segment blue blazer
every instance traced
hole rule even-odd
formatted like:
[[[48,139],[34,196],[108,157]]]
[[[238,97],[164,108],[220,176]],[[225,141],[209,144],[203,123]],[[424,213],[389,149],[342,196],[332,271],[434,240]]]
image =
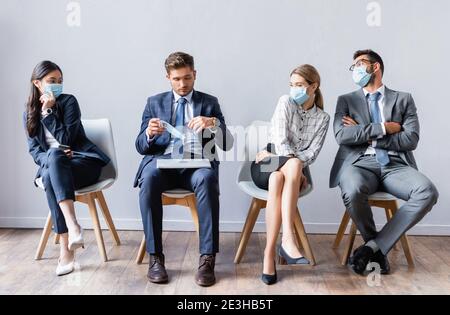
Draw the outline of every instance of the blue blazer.
[[[174,99],[173,92],[169,91],[148,98],[146,106],[142,116],[142,121],[140,131],[137,137],[135,144],[138,153],[144,155],[137,172],[134,183],[134,187],[136,187],[144,167],[156,156],[163,155],[165,150],[170,142],[170,133],[166,131],[161,135],[155,136],[151,141],[147,141],[146,131],[150,119],[157,118],[170,122],[173,114],[173,105]],[[202,139],[202,148],[210,141],[214,141],[222,150],[227,151],[232,148],[234,139],[227,127],[217,98],[213,96],[194,90],[192,97],[193,105],[193,116],[216,117],[220,122],[219,128],[222,130],[216,134],[221,136],[217,138],[215,133],[206,135],[206,131]],[[214,147],[210,150],[213,155],[203,157],[209,159],[214,167],[219,165],[217,154]]]
[[[71,150],[80,152],[82,155],[97,158],[103,161],[104,165],[108,164],[111,159],[105,154],[94,144],[87,138],[81,122],[81,114],[78,102],[73,95],[65,94],[61,94],[56,100],[54,112],[41,120],[35,137],[30,138],[26,131],[29,151],[35,162],[39,167],[36,178],[41,177],[42,169],[46,166],[49,148],[46,142],[45,134],[43,126],[45,126],[60,144],[71,146]],[[27,115],[24,111],[23,118],[23,122],[26,130]]]

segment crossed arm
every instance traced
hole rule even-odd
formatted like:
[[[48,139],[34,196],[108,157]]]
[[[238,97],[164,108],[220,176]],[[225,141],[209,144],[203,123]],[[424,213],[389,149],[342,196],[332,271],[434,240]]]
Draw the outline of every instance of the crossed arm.
[[[341,145],[352,145],[373,144],[377,148],[398,152],[405,151],[413,151],[417,146],[419,138],[420,128],[417,114],[417,110],[412,96],[408,94],[408,103],[401,122],[385,122],[384,127],[378,123],[372,123],[364,125],[351,118],[346,101],[343,97],[339,97],[334,120],[334,131],[337,142]]]

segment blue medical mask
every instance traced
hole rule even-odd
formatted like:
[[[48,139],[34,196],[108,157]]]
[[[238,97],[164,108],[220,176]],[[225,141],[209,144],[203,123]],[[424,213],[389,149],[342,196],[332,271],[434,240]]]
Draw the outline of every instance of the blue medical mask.
[[[48,93],[52,92],[55,98],[55,99],[59,97],[62,94],[63,90],[63,85],[61,84],[46,84],[44,93]]]
[[[367,66],[359,66],[354,68],[352,76],[355,83],[358,85],[362,88],[363,88],[368,85],[369,82],[372,76],[372,73],[368,73],[367,70]]]
[[[302,105],[309,99],[309,95],[307,93],[307,89],[304,87],[291,87],[290,92],[290,97],[294,100],[296,104],[301,105]]]

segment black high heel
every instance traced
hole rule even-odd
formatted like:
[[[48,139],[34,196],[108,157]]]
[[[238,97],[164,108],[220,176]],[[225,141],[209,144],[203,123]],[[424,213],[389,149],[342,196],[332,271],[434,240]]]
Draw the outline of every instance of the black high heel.
[[[281,265],[306,265],[310,264],[310,261],[304,257],[294,258],[289,256],[286,251],[285,251],[281,245],[279,245],[278,250],[278,263]]]
[[[274,265],[275,273],[272,275],[262,273],[261,280],[267,285],[271,285],[276,283],[277,282],[277,278],[276,263],[274,259]]]

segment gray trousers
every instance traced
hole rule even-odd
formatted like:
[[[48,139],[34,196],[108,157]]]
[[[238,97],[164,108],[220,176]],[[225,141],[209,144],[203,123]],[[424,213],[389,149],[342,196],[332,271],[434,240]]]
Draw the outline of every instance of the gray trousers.
[[[390,163],[383,167],[377,162],[375,156],[362,156],[342,173],[339,184],[345,206],[357,228],[360,232],[365,242],[372,240],[376,242],[383,254],[387,254],[402,235],[421,220],[431,209],[438,199],[438,192],[435,186],[427,177],[405,163],[400,157],[390,156]],[[368,196],[378,191],[387,192],[400,199],[407,201],[398,210],[392,219],[378,233],[375,225],[371,208],[368,203]]]

